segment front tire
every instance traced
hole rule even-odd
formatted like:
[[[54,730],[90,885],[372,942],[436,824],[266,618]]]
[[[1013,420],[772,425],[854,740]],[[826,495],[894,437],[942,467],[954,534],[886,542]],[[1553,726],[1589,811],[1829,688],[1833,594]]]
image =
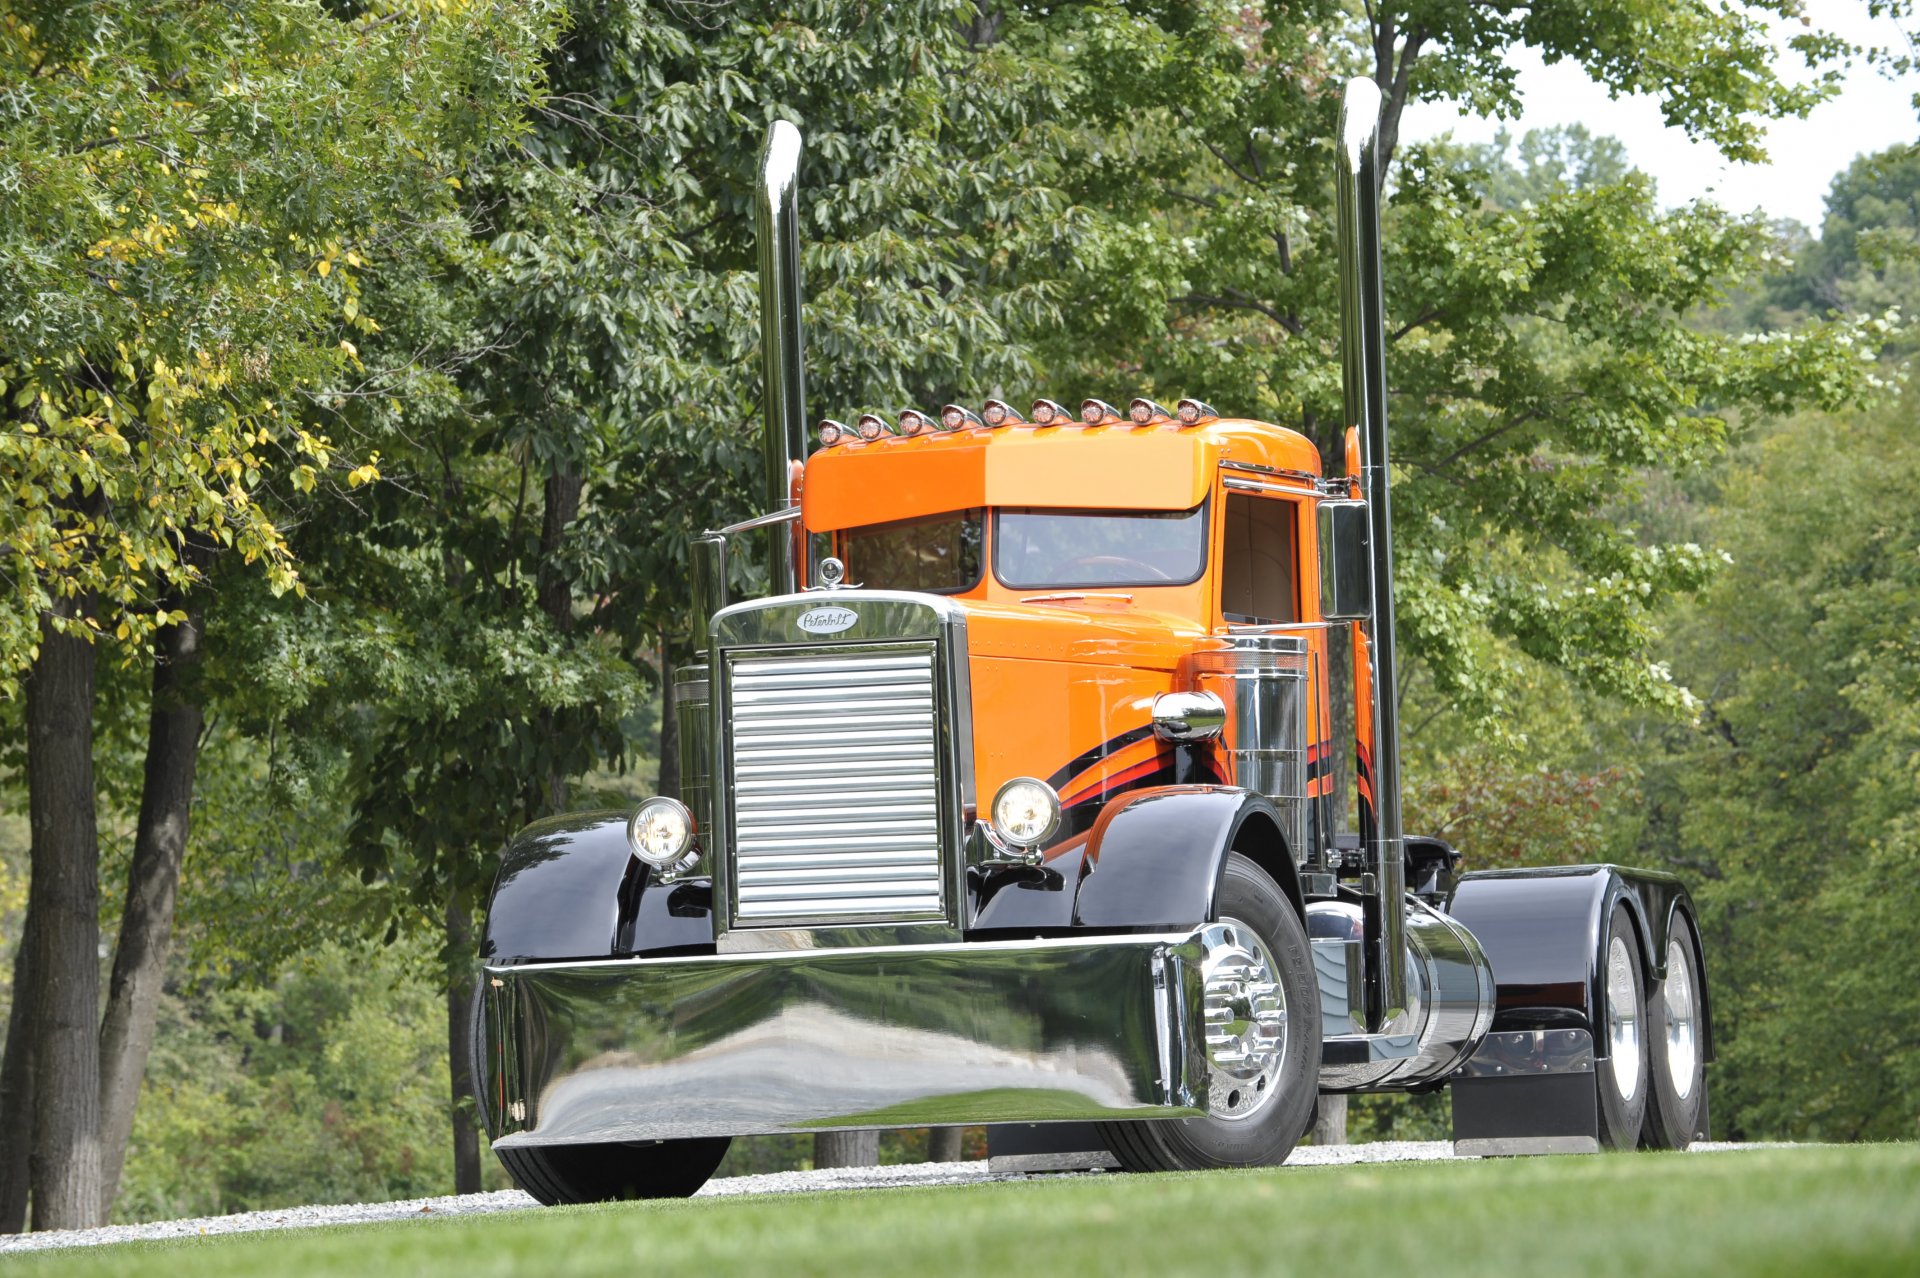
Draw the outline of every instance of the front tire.
[[[1667,945],[1665,978],[1656,985],[1647,1001],[1651,1070],[1647,1112],[1641,1141],[1651,1148],[1685,1150],[1696,1137],[1704,1137],[1707,1097],[1704,1052],[1705,981],[1699,964],[1696,932],[1684,913],[1675,914]]]
[[[1645,965],[1631,916],[1624,903],[1615,903],[1600,944],[1599,959],[1603,999],[1599,1028],[1606,1040],[1608,1057],[1596,1061],[1600,1145],[1606,1149],[1631,1150],[1638,1144],[1646,1114],[1651,1073],[1643,976]]]
[[[552,1205],[691,1196],[702,1187],[718,1167],[730,1145],[730,1137],[625,1144],[527,1146],[494,1151],[515,1184],[543,1204]]]
[[[545,1206],[692,1196],[712,1177],[730,1147],[731,1136],[670,1141],[517,1147],[492,1151],[515,1184]],[[477,982],[470,1006],[469,1039],[472,1093],[476,1099],[486,1096],[484,987]],[[482,1129],[491,1141],[487,1106],[481,1102]]]
[[[1161,1171],[1275,1165],[1285,1161],[1310,1125],[1317,1096],[1321,1038],[1319,990],[1304,924],[1278,884],[1248,857],[1232,852],[1224,869],[1213,922],[1207,929],[1207,1021],[1210,1076],[1208,1117],[1100,1124],[1101,1132],[1115,1158],[1129,1171]]]

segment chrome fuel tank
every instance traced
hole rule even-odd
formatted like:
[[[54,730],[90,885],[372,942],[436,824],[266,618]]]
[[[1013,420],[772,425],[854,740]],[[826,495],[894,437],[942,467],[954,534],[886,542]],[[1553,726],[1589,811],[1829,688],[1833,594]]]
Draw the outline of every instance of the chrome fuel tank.
[[[1405,932],[1408,978],[1407,1009],[1380,1034],[1330,1035],[1323,1040],[1322,1090],[1341,1091],[1408,1088],[1445,1079],[1475,1050],[1490,1028],[1496,1003],[1492,968],[1475,936],[1458,922],[1414,897],[1406,897]],[[1308,906],[1309,933],[1317,941],[1358,941],[1361,937],[1361,907],[1347,902],[1314,902]],[[1351,990],[1328,991],[1323,980],[1323,1005],[1329,997],[1350,998]]]

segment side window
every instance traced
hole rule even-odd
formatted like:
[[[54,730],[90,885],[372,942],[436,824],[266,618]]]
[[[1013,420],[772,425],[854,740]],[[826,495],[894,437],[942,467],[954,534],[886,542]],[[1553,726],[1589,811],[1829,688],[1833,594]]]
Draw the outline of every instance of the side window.
[[[1226,496],[1224,552],[1222,562],[1222,611],[1228,621],[1239,622],[1288,623],[1300,620],[1297,596],[1297,505],[1292,501],[1231,492]]]

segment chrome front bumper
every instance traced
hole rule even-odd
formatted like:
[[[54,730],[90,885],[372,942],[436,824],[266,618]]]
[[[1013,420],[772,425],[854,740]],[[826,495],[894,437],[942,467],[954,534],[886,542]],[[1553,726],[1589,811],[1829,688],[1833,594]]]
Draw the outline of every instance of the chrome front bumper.
[[[1036,941],[830,949],[719,956],[488,967],[484,972],[485,1104],[496,1147],[646,1140],[868,1127],[1194,1116],[1205,1112],[1207,1072],[1202,1019],[1201,944],[1194,933]]]

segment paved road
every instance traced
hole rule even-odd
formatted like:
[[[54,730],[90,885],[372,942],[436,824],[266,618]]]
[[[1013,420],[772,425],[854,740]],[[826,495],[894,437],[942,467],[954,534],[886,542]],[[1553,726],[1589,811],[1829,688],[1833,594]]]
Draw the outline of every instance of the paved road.
[[[422,1219],[538,1209],[532,1198],[516,1190],[381,1203],[315,1206],[69,1231],[0,1237],[0,1253],[160,1239],[408,1219]],[[701,1198],[833,1190],[981,1183],[1025,1178],[1019,1174],[995,1174],[984,1161],[823,1170],[728,1178],[712,1181],[700,1191]],[[1288,1166],[1336,1165],[1396,1161],[1437,1161],[1457,1158],[1449,1142],[1389,1142],[1296,1149]],[[1715,1152],[1760,1146],[1714,1143],[1694,1146],[1697,1152]]]

